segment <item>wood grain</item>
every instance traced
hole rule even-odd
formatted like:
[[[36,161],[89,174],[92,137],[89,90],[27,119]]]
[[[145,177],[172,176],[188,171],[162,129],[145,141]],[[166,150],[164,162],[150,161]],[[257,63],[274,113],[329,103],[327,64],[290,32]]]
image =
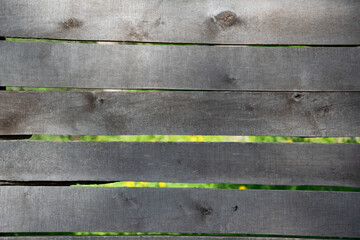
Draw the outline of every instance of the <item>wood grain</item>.
[[[360,91],[360,48],[316,47],[300,47],[296,48],[282,47],[245,47],[203,46],[138,45],[65,44],[60,43],[16,42],[5,41],[0,43],[0,62],[1,84],[8,86],[89,88],[155,89],[212,90],[293,91]]]
[[[360,45],[360,2],[356,0],[304,0],[300,1],[286,0],[199,0],[195,1],[181,0],[109,0],[100,2],[96,0],[79,0],[75,2],[71,0],[2,0],[0,11],[0,36],[13,37],[84,40],[126,41],[147,42],[194,43],[227,44],[260,44],[323,45]]]
[[[140,92],[77,92],[55,91],[33,92],[0,91],[0,135],[35,134],[82,135],[151,135],[155,134],[180,135],[219,135],[302,136],[360,136],[360,92],[270,92],[182,92],[166,91],[156,92],[152,91]]]
[[[62,182],[66,181],[101,182],[134,181],[157,182],[217,183],[258,184],[289,185],[316,185],[360,187],[360,162],[358,158],[360,154],[360,144],[322,144],[284,143],[170,143],[118,142],[55,142],[33,141],[1,141],[0,146],[0,180],[9,181]]]
[[[279,191],[263,190],[193,189],[133,188],[55,187],[0,187],[0,205],[5,207],[0,208],[0,232],[137,232],[224,233],[267,234],[307,236],[360,237],[360,193],[354,192]]]

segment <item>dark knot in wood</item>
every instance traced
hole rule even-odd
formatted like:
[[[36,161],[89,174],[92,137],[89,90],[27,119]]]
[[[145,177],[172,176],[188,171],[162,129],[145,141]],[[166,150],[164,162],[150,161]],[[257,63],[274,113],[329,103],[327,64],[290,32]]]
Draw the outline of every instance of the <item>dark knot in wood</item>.
[[[61,23],[61,24],[64,30],[65,29],[80,28],[83,24],[83,22],[75,18],[70,18],[64,22]]]
[[[217,15],[215,18],[221,25],[226,26],[230,26],[234,24],[238,21],[237,15],[233,12],[229,11],[224,11]]]
[[[202,215],[211,215],[213,211],[212,208],[201,207],[200,210]]]

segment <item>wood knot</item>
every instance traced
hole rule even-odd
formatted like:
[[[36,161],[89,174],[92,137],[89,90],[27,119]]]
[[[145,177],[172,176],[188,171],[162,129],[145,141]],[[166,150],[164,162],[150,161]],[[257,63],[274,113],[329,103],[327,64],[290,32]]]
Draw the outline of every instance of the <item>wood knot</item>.
[[[200,210],[201,214],[204,215],[211,215],[213,211],[212,208],[201,207]]]
[[[102,98],[96,98],[96,102],[100,105],[102,105],[103,104],[105,100]]]
[[[220,23],[221,25],[226,26],[231,26],[236,23],[238,19],[236,14],[233,12],[229,11],[226,11],[222,12],[216,16],[215,17],[216,21]]]
[[[250,104],[246,104],[245,107],[246,111],[251,112],[252,112],[256,109],[255,108],[254,106]]]
[[[234,84],[236,84],[237,80],[236,78],[230,77],[226,77],[226,79],[225,79],[227,83]]]
[[[65,29],[80,28],[83,24],[83,22],[75,18],[70,18],[64,22],[61,23],[62,28]]]
[[[97,94],[93,92],[89,92],[89,93],[85,95],[87,100],[87,104],[89,108],[89,110],[93,110],[98,107],[99,107],[104,104],[105,100],[105,99],[101,97]]]
[[[320,108],[316,110],[316,112],[319,117],[324,117],[328,112],[329,114],[330,108],[330,106],[328,105],[325,106]]]

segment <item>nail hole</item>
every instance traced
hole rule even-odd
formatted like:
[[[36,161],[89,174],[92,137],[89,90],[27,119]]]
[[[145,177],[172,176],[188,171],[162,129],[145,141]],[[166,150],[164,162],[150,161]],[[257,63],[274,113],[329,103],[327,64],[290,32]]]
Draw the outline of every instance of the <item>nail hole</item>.
[[[297,102],[301,101],[303,98],[303,94],[298,93],[294,93],[292,96],[292,100],[293,99]]]

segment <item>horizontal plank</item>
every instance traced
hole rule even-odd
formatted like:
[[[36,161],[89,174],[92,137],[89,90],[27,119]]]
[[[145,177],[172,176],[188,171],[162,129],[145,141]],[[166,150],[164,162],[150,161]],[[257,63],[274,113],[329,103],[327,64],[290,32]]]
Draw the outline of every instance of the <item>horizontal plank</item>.
[[[0,36],[14,37],[62,39],[155,42],[188,43],[233,44],[277,44],[306,45],[360,45],[360,2],[356,0],[304,0],[300,1],[286,0],[259,0],[255,2],[251,0],[199,0],[195,1],[181,0],[109,0],[102,2],[95,0],[80,0],[75,2],[71,0],[16,0],[2,0],[0,11]]]
[[[360,48],[314,47],[291,48],[287,47],[238,47],[147,45],[121,45],[75,44],[18,42],[4,41],[0,43],[0,71],[2,78],[0,83],[4,86],[22,86],[88,88],[152,89],[221,90],[290,91],[360,91]]]
[[[0,135],[37,134],[81,135],[85,134],[96,135],[151,135],[155,134],[182,135],[227,135],[314,136],[360,136],[360,92],[309,92],[305,93],[281,92],[193,92],[155,91],[137,92],[77,92],[55,91],[31,92],[1,91],[0,96]]]
[[[24,240],[42,240],[46,239],[57,240],[103,240],[107,239],[112,240],[305,240],[316,240],[313,238],[297,238],[275,237],[251,237],[219,236],[191,236],[163,235],[159,236],[155,235],[144,235],[132,236],[127,235],[113,236],[109,235],[103,236],[89,236],[83,235],[81,236],[32,236],[10,237],[1,237],[0,235],[0,240],[15,240],[19,239]],[[326,238],[329,240],[336,240],[332,239]]]
[[[354,192],[281,191],[261,190],[198,189],[125,188],[62,187],[0,187],[0,232],[120,232],[124,231],[133,232],[228,233],[290,235],[346,237],[360,237],[360,193]]]
[[[55,142],[33,141],[0,141],[0,180],[7,181],[66,181],[105,182],[126,181],[208,183],[266,184],[283,185],[320,185],[360,187],[360,163],[357,156],[360,156],[360,144],[322,144],[284,143],[158,143],[120,142]]]

